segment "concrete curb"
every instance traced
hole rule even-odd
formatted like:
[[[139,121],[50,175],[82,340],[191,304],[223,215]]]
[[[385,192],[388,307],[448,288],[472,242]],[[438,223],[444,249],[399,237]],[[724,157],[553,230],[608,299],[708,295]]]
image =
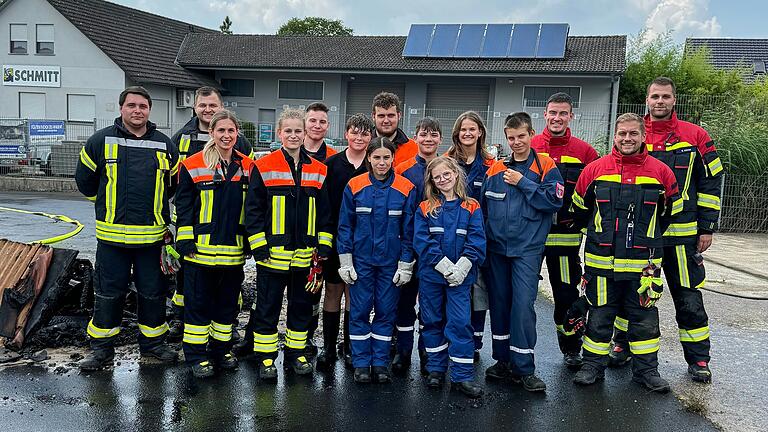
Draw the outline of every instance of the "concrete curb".
[[[0,176],[0,191],[40,192],[77,192],[77,188],[74,179],[70,178],[47,178],[25,177]]]

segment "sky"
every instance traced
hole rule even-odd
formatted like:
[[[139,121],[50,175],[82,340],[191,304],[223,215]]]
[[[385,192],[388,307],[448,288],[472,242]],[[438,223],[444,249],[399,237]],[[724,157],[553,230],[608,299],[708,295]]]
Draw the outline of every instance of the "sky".
[[[755,0],[591,0],[493,0],[474,2],[466,0],[390,0],[386,1],[330,0],[109,0],[116,3],[217,30],[226,15],[233,21],[232,29],[235,33],[258,34],[274,34],[280,26],[292,17],[319,16],[332,19],[340,19],[358,35],[406,35],[412,23],[514,23],[541,22],[570,24],[570,35],[634,35],[646,27],[650,36],[672,30],[673,39],[680,43],[688,37],[768,38],[764,19],[768,14],[768,2]]]

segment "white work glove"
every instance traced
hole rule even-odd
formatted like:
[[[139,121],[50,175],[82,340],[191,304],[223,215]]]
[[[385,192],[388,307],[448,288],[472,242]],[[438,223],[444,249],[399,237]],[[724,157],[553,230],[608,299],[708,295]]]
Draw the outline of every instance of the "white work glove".
[[[434,266],[435,270],[442,274],[447,281],[452,272],[455,265],[448,257],[444,257]]]
[[[407,283],[411,280],[412,276],[412,272],[416,261],[415,260],[409,263],[407,262],[398,261],[398,267],[393,278],[393,282],[398,287],[403,285]]]
[[[348,253],[346,254],[339,254],[340,267],[338,271],[340,276],[344,282],[350,285],[354,284],[357,279],[357,274],[355,270],[353,265],[352,254]]]
[[[449,286],[453,287],[461,285],[464,281],[473,265],[470,260],[463,256],[459,258],[459,259],[453,267],[450,275],[446,278],[449,283]]]

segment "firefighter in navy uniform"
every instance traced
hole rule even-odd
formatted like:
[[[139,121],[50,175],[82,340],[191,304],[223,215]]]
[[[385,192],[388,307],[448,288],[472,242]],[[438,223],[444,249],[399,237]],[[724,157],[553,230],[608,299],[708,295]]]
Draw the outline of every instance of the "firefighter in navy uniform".
[[[258,265],[256,309],[252,311],[247,330],[253,333],[253,349],[259,361],[259,374],[262,379],[276,379],[277,370],[273,363],[278,354],[278,339],[277,326],[283,299],[283,292],[287,286],[288,302],[284,357],[284,367],[300,375],[311,374],[314,368],[304,355],[308,330],[312,315],[312,295],[308,279],[310,268],[315,266],[315,261],[327,257],[331,250],[333,238],[330,225],[330,205],[325,184],[327,167],[306,154],[302,147],[304,135],[304,112],[288,109],[281,114],[278,124],[278,134],[282,143],[282,148],[256,161],[246,200],[246,228],[251,251]]]
[[[78,188],[88,199],[95,202],[97,248],[94,281],[95,297],[94,314],[87,327],[93,351],[79,364],[82,370],[98,370],[113,363],[115,338],[120,331],[125,297],[128,291],[132,271],[138,297],[138,339],[141,355],[169,363],[177,361],[177,353],[165,343],[168,328],[165,315],[166,283],[161,271],[161,249],[170,219],[168,199],[172,192],[178,157],[175,145],[148,120],[152,103],[150,95],[143,87],[127,87],[119,96],[120,116],[113,125],[100,130],[90,137],[81,151],[75,177]]]
[[[635,358],[633,364],[633,380],[656,392],[669,392],[669,385],[658,373],[658,352],[660,345],[658,311],[655,304],[662,295],[661,268],[664,251],[662,234],[670,221],[669,216],[677,213],[683,208],[674,175],[668,167],[648,154],[644,145],[645,132],[642,118],[630,112],[616,118],[613,152],[586,166],[579,178],[572,199],[575,227],[587,229],[585,251],[583,284],[589,308],[586,330],[583,340],[583,364],[573,381],[581,385],[590,385],[604,378],[604,370],[608,362],[609,347],[614,319],[621,307],[626,312],[629,322],[629,347]]]
[[[707,315],[699,288],[705,285],[705,272],[701,255],[711,245],[713,232],[717,230],[720,210],[721,185],[723,169],[713,141],[705,130],[698,126],[678,119],[674,109],[676,92],[673,81],[665,77],[658,77],[648,87],[647,103],[649,114],[645,116],[646,144],[650,155],[660,160],[672,169],[676,177],[684,204],[682,212],[674,217],[664,235],[665,259],[663,269],[675,307],[680,339],[689,373],[694,381],[707,383],[711,381],[710,360],[710,334]],[[616,332],[614,348],[611,353],[611,364],[616,365],[627,363],[630,353],[626,349],[626,320],[623,315],[615,321]]]
[[[555,93],[548,99],[544,113],[546,126],[542,134],[536,136],[532,139],[531,146],[538,154],[550,156],[555,162],[565,182],[564,206],[557,213],[545,244],[544,258],[546,262],[555,304],[554,317],[560,350],[564,357],[564,364],[571,369],[578,369],[581,365],[581,338],[572,331],[566,331],[563,326],[568,309],[579,297],[578,285],[582,271],[579,255],[582,237],[581,231],[573,227],[573,215],[569,211],[572,196],[577,179],[586,165],[599,158],[597,151],[587,143],[571,135],[569,123],[573,118],[572,99],[567,93]]]
[[[208,128],[213,116],[224,108],[220,92],[212,87],[199,87],[195,93],[194,116],[178,131],[171,138],[178,149],[180,163],[189,157],[201,151],[209,139]],[[171,320],[168,338],[175,341],[183,336],[183,319],[184,295],[183,285],[184,277],[183,264],[176,275],[176,288],[172,298],[175,318]],[[244,135],[238,134],[234,149],[250,158],[253,158],[253,150],[251,144]],[[173,215],[174,223],[176,214]]]
[[[254,161],[233,149],[238,136],[239,124],[235,115],[225,109],[215,114],[210,122],[211,139],[201,151],[187,159],[181,164],[178,189],[176,194],[177,226],[176,250],[184,257],[186,271],[183,275],[186,279],[185,314],[183,347],[186,361],[195,377],[204,378],[213,375],[214,369],[231,370],[236,368],[237,360],[230,351],[234,329],[231,319],[238,309],[238,297],[244,276],[245,248],[244,202]]]

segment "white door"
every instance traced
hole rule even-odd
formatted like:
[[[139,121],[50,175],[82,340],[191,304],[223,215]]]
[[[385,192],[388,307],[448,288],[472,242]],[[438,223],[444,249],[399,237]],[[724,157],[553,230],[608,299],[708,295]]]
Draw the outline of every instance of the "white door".
[[[19,110],[21,118],[30,119],[46,119],[46,97],[45,93],[31,93],[19,92]]]

